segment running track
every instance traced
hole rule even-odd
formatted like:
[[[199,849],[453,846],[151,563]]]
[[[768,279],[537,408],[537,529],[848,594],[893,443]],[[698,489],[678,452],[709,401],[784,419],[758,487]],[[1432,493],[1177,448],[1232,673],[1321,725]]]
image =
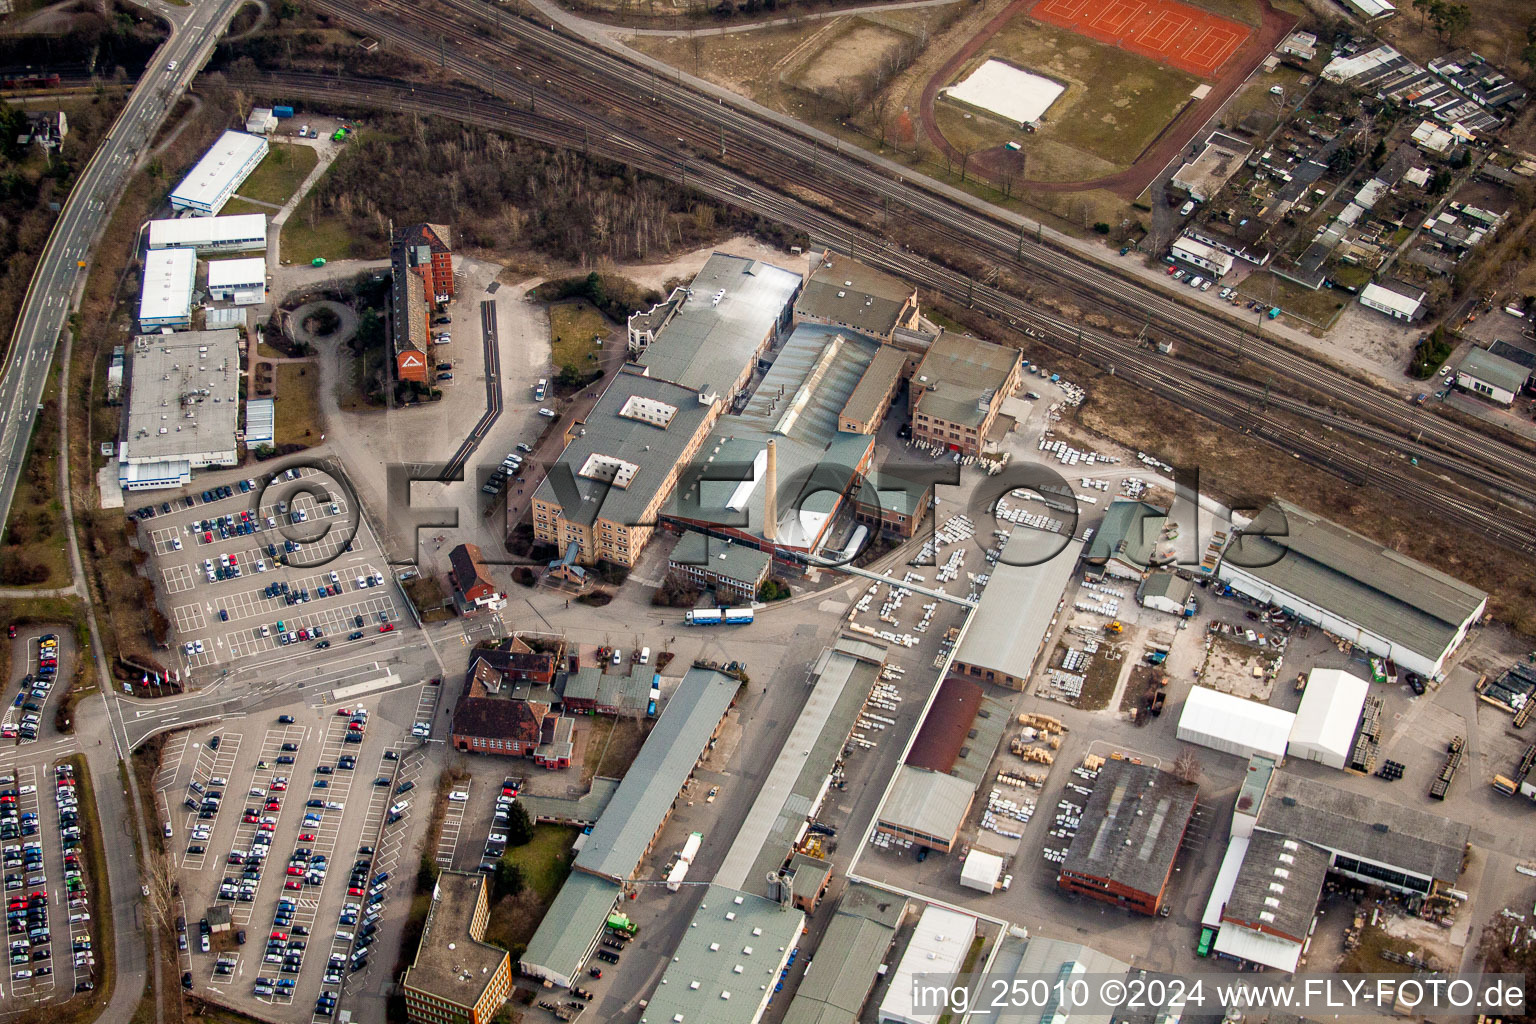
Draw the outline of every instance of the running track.
[[[1213,83],[1205,98],[1184,108],[1171,126],[1127,169],[1098,179],[1073,182],[1024,180],[1014,186],[1042,192],[1074,192],[1105,188],[1128,200],[1136,198],[1191,141],[1287,35],[1296,22],[1295,16],[1276,11],[1268,0],[1260,0],[1261,24],[1226,62],[1224,75]],[[961,155],[943,136],[934,118],[934,105],[937,94],[959,71],[1012,17],[1030,13],[1041,0],[1015,0],[971,39],[927,82],[921,100],[920,112],[923,129],[930,141],[957,161]],[[1000,147],[971,155],[970,165],[983,175],[990,175],[1004,152]]]

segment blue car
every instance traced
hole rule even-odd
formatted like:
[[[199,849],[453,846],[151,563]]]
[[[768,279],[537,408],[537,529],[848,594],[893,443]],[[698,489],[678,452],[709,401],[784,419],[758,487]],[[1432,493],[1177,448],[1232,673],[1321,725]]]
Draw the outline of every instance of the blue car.
[[[24,703],[27,693],[24,691],[17,695],[13,703],[13,707],[19,707]]]

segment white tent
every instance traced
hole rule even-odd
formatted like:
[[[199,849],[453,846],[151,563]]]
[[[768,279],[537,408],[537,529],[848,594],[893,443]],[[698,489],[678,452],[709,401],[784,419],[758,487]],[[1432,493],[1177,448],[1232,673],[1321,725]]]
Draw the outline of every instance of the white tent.
[[[972,849],[964,861],[960,880],[962,885],[989,894],[995,891],[1003,870],[1004,860],[1000,856],[980,850]]]
[[[1246,758],[1260,753],[1279,761],[1284,756],[1295,718],[1293,713],[1205,687],[1194,686],[1184,705],[1177,729],[1178,739]]]
[[[1368,693],[1369,683],[1340,669],[1312,669],[1290,736],[1288,747],[1290,755],[1318,762],[1337,769],[1344,768],[1349,758],[1356,728]]]

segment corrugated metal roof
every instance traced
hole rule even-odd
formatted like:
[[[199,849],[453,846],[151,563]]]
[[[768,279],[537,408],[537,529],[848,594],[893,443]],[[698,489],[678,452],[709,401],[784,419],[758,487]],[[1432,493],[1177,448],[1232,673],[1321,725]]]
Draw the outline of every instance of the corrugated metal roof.
[[[905,898],[855,882],[848,885],[816,950],[816,969],[805,974],[784,1018],[784,1024],[854,1024],[877,978],[877,972],[888,953],[905,910]]]
[[[1331,861],[1331,854],[1306,842],[1258,829],[1252,834],[1222,918],[1256,930],[1273,930],[1284,936],[1303,942],[1308,935]]]
[[[879,821],[892,828],[934,837],[943,840],[952,840],[960,828],[975,793],[975,785],[950,775],[904,764],[898,768],[895,780],[881,809]]]
[[[608,807],[574,862],[576,869],[619,880],[632,878],[649,843],[668,813],[714,731],[730,705],[741,683],[734,678],[713,670],[690,668],[675,690]]]
[[[1488,596],[1478,589],[1293,504],[1277,499],[1256,518],[1248,531],[1237,534],[1225,553],[1217,574],[1233,583],[1249,577],[1334,613],[1367,631],[1435,661],[1442,657],[1463,624],[1480,613]]]
[[[1078,540],[1020,525],[1013,528],[1002,559],[994,567],[971,618],[955,658],[959,663],[984,667],[1022,679],[1029,677],[1083,545]],[[1046,559],[1038,564],[1021,565],[1040,558]],[[1059,552],[1050,558],[1050,552],[1059,548]]]
[[[585,958],[601,931],[620,894],[619,886],[609,880],[574,872],[566,879],[519,961],[525,971],[534,968],[572,980],[578,976]]]
[[[1531,374],[1531,370],[1513,361],[1473,345],[1461,359],[1458,371],[1492,386],[1518,395],[1523,389]]]
[[[248,445],[272,441],[275,436],[275,403],[273,399],[247,399],[246,416],[245,440]]]

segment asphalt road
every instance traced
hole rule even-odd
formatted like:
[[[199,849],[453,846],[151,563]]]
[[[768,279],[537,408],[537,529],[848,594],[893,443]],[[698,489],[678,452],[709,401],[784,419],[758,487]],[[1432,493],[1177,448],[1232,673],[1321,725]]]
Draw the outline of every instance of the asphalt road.
[[[7,517],[51,363],[75,295],[86,271],[78,265],[83,260],[89,268],[92,247],[109,220],[121,191],[135,170],[139,158],[229,22],[241,0],[207,0],[187,8],[164,8],[162,14],[172,26],[171,36],[130,95],[123,110],[72,190],[47,242],[26,295],[0,383],[0,525]]]

